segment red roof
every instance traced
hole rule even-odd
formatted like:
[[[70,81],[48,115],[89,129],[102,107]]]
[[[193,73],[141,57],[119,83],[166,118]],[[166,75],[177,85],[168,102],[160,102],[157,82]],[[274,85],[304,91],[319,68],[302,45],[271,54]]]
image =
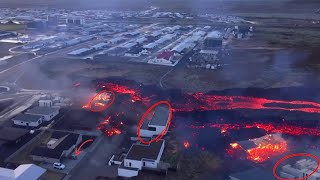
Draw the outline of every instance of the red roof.
[[[174,54],[174,52],[170,51],[165,51],[157,55],[157,59],[164,59],[169,60]]]

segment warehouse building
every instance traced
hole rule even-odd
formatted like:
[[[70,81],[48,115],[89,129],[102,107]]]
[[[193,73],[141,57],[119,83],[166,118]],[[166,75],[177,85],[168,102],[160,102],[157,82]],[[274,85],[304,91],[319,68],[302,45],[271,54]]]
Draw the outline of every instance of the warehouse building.
[[[69,53],[68,54],[68,55],[75,56],[80,56],[87,55],[94,52],[95,50],[92,48],[80,48],[82,49],[78,49],[73,51]]]
[[[111,39],[107,41],[107,43],[112,45],[117,44],[118,44],[125,41],[125,39],[121,37],[118,37]]]
[[[58,108],[46,107],[36,107],[32,108],[25,112],[25,114],[36,115],[43,116],[43,120],[46,121],[50,121],[56,116],[59,114],[59,110]]]
[[[98,44],[97,44],[91,47],[95,50],[101,50],[109,46],[108,45],[107,43],[100,43]]]
[[[205,38],[204,45],[205,47],[210,48],[221,47],[223,42],[223,37],[219,31],[213,31],[209,33],[208,34]]]
[[[22,114],[20,114],[18,115],[12,119],[15,125],[29,127],[38,127],[41,123],[42,125],[43,119],[43,117],[38,115]]]

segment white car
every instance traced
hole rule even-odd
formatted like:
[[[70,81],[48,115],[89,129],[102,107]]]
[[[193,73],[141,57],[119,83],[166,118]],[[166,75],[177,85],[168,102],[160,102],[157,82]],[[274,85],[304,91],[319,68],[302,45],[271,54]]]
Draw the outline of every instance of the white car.
[[[65,169],[65,165],[60,163],[54,163],[53,166],[55,168],[61,170]]]

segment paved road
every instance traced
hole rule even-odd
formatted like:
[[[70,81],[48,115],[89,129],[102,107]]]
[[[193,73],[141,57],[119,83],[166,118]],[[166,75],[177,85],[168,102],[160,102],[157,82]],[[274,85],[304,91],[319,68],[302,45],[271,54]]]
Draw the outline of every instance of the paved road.
[[[113,154],[118,148],[119,144],[120,145],[124,138],[125,134],[121,134],[113,137],[108,137],[102,136],[102,138],[100,142],[97,138],[98,143],[96,147],[92,147],[94,148],[90,153],[90,150],[77,166],[73,169],[69,175],[71,176],[69,180],[78,180],[82,179],[89,180],[95,180],[97,176],[104,176],[113,177],[117,176],[117,167],[115,166],[107,166],[107,163]]]

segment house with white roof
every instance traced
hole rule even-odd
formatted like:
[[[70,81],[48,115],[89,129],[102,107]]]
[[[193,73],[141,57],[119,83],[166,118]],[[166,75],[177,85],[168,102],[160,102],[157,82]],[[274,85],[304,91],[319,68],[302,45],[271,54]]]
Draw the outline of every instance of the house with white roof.
[[[39,180],[43,179],[46,171],[47,170],[33,164],[23,164],[14,169],[14,170],[0,167],[0,179],[3,180]]]
[[[36,115],[43,116],[43,119],[44,121],[48,121],[52,120],[55,116],[59,114],[59,110],[58,108],[46,107],[35,107],[33,108],[32,108],[26,111],[25,114]]]
[[[18,115],[11,120],[13,121],[15,125],[21,126],[32,127],[38,127],[41,123],[42,125],[43,119],[43,117],[38,115],[22,114],[20,114]]]
[[[169,108],[165,105],[160,105],[155,108],[155,109],[151,120],[149,121],[145,120],[142,124],[140,129],[140,133],[141,137],[147,137],[152,138],[153,136],[157,136],[162,133],[165,129],[168,123],[170,116],[170,112]],[[166,133],[165,131],[165,133],[164,136]]]
[[[118,176],[124,177],[127,178],[138,176],[139,171],[144,169],[153,170],[157,170],[162,169],[160,164],[160,160],[162,156],[164,150],[165,144],[165,140],[161,140],[157,142],[153,142],[148,145],[142,144],[132,144],[132,145],[128,152],[126,156],[119,167],[118,168]]]

